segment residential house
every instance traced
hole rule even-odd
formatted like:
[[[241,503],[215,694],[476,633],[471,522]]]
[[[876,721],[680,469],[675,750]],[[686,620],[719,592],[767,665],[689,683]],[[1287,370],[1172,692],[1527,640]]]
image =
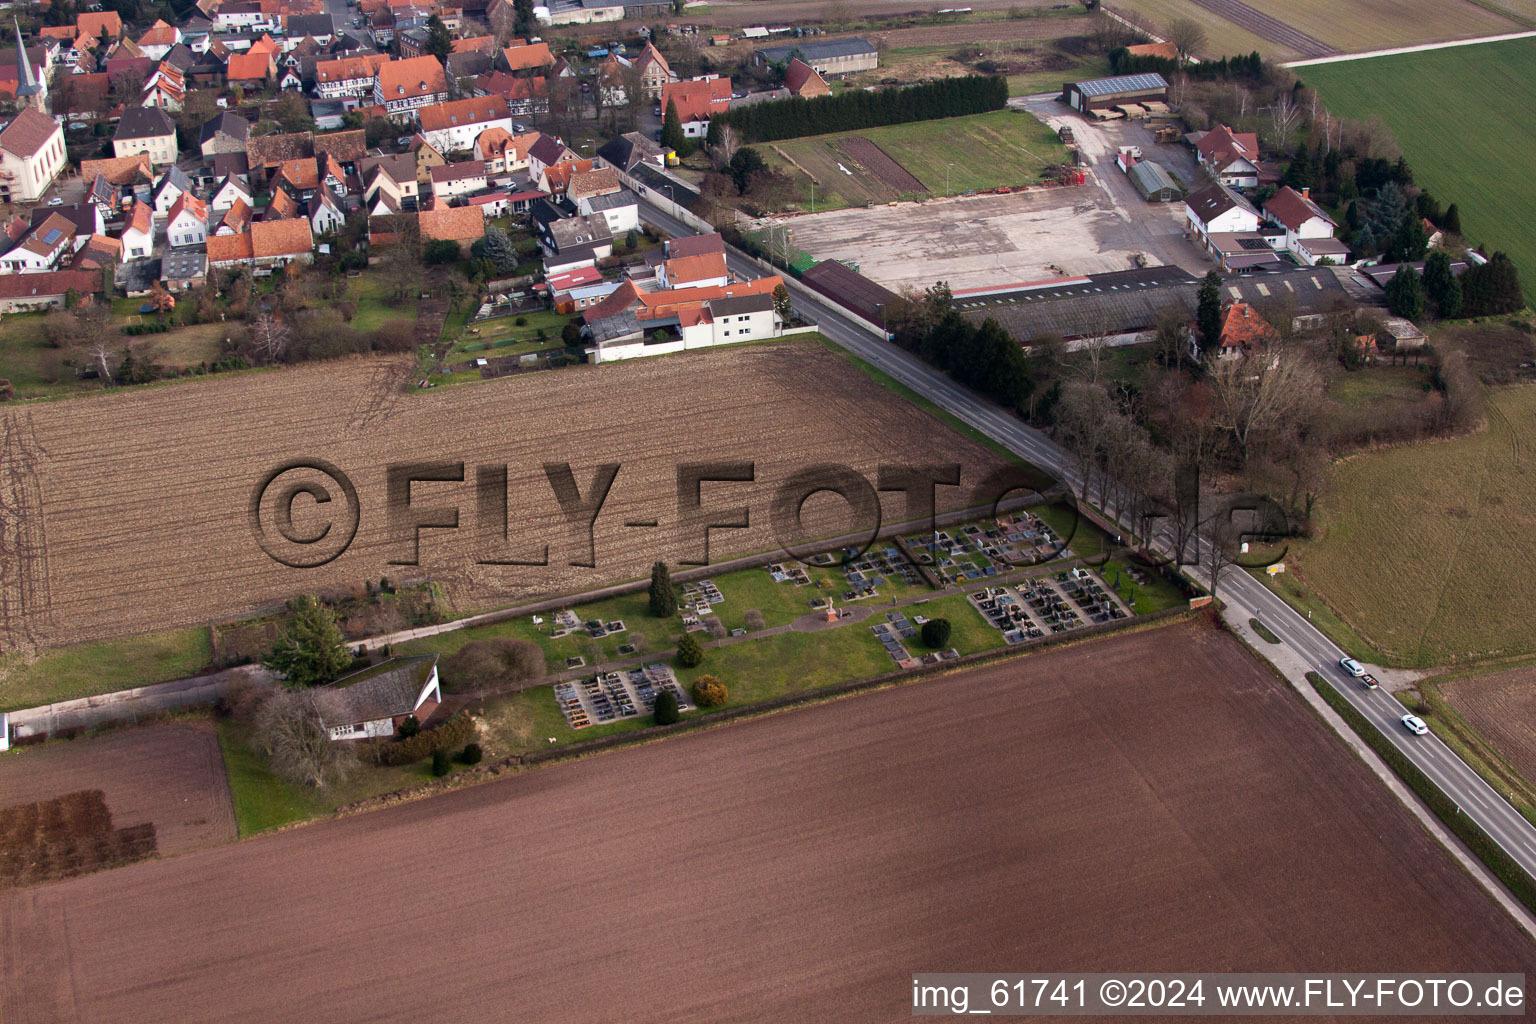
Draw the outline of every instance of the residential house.
[[[554,58],[545,42],[539,42],[533,44],[513,45],[502,50],[496,66],[501,70],[515,75],[521,73],[535,73],[553,67]]]
[[[103,219],[109,218],[116,212],[118,189],[111,184],[103,174],[97,173],[84,180],[88,182],[81,203],[94,206]],[[147,158],[143,164],[146,175],[149,172]]]
[[[594,165],[592,160],[580,159],[556,164],[545,168],[539,177],[530,176],[531,183],[549,194],[562,197],[566,195],[571,177],[592,170]]]
[[[485,162],[488,175],[495,176],[527,169],[527,150],[537,138],[539,133],[527,133],[517,136],[502,128],[491,128],[476,137],[472,150],[473,159]]]
[[[668,289],[721,286],[731,282],[724,252],[710,252],[699,254],[668,258],[657,264],[656,273],[659,286]]]
[[[565,195],[572,204],[579,204],[581,200],[620,191],[621,187],[616,170],[608,167],[594,168],[572,173],[565,188]]]
[[[543,178],[545,169],[551,166],[578,160],[577,154],[552,135],[541,135],[528,150],[528,173],[530,181],[537,183]]]
[[[264,10],[264,5],[256,0],[236,0],[236,2],[220,3],[212,18],[212,27],[215,32],[230,33],[270,30],[277,29],[279,16],[275,10],[271,12]]]
[[[282,14],[283,30],[288,39],[311,39],[322,47],[330,45],[335,37],[335,24],[333,16],[327,12],[314,14]]]
[[[123,112],[113,139],[114,155],[120,158],[142,153],[147,154],[152,164],[157,166],[175,163],[177,156],[176,125],[165,111],[150,107],[128,107]]]
[[[210,209],[216,212],[229,209],[238,202],[244,202],[248,209],[254,204],[250,188],[238,178],[226,175],[216,186],[209,202]]]
[[[485,220],[480,210],[473,206],[459,207],[439,206],[431,210],[423,210],[418,213],[420,236],[423,242],[446,240],[457,243],[462,253],[467,255],[472,244],[485,235]]]
[[[78,249],[68,268],[72,270],[91,270],[98,271],[114,267],[122,258],[122,246],[121,241],[102,234],[94,234]]]
[[[313,237],[309,219],[297,218],[251,223],[249,233],[234,235],[215,235],[208,238],[207,243],[209,264],[214,267],[249,266],[260,276],[294,262],[313,262]]]
[[[589,361],[596,363],[759,340],[776,336],[783,330],[771,294],[783,281],[777,275],[732,285],[643,292],[632,282],[624,282],[610,295],[582,312]]]
[[[1222,304],[1221,329],[1215,357],[1223,360],[1237,358],[1263,348],[1279,340],[1278,332],[1249,303],[1239,300],[1231,300]]]
[[[380,65],[377,73],[374,95],[374,103],[385,108],[387,115],[396,120],[405,121],[412,119],[414,110],[443,102],[449,98],[444,66],[433,57],[428,56],[388,62]]]
[[[469,151],[482,132],[495,129],[510,133],[514,124],[506,100],[503,96],[494,95],[457,100],[421,108],[417,112],[420,134],[441,153]]]
[[[612,234],[602,216],[564,216],[546,200],[534,203],[531,214],[541,247],[547,256],[577,256],[593,260],[606,258],[612,254]],[[552,271],[556,268],[546,266]]]
[[[583,216],[601,215],[606,221],[613,237],[618,238],[639,227],[638,208],[638,196],[627,188],[614,192],[585,198],[577,203],[577,213]]]
[[[264,50],[232,54],[229,59],[226,72],[228,85],[232,88],[236,86],[247,89],[261,89],[277,75],[276,64],[272,54]]]
[[[545,6],[546,14],[535,12],[541,22],[554,25],[603,23],[623,20],[627,15],[627,8],[631,6],[645,6],[630,0],[549,0]]]
[[[253,219],[253,210],[249,203],[243,199],[236,199],[232,205],[225,210],[211,233],[216,235],[246,234]]]
[[[1185,201],[1185,225],[1197,242],[1211,252],[1209,236],[1215,233],[1253,233],[1259,230],[1260,212],[1244,197],[1225,184],[1214,182],[1190,195]]]
[[[615,169],[622,175],[629,173],[637,164],[648,163],[658,168],[664,167],[666,150],[656,142],[639,132],[628,132],[608,141],[596,152],[602,163]]]
[[[431,180],[433,195],[442,200],[483,190],[487,187],[487,181],[484,163],[479,161],[466,161],[434,167],[431,171]]]
[[[200,131],[200,151],[205,158],[224,153],[245,153],[251,127],[248,121],[236,114],[224,110],[205,124]]]
[[[1335,264],[1346,262],[1349,248],[1334,237],[1336,224],[1326,212],[1310,198],[1310,189],[1295,190],[1288,186],[1283,186],[1264,205],[1264,213],[1285,229],[1284,246],[1307,265],[1315,265],[1319,259],[1330,258]]]
[[[206,203],[187,191],[181,195],[171,209],[167,227],[168,242],[172,246],[187,246],[204,244],[208,234],[208,209]]]
[[[831,94],[830,87],[822,77],[809,65],[797,58],[791,58],[785,73],[785,85],[792,96],[808,99]]]
[[[409,148],[414,157],[418,183],[429,184],[431,170],[435,167],[442,166],[447,162],[444,154],[423,137],[418,134],[413,136],[409,144]]]
[[[180,111],[186,93],[186,83],[182,71],[163,60],[146,83],[140,101],[140,106],[153,107],[170,111]]]
[[[273,174],[283,162],[314,157],[314,135],[308,131],[251,137],[247,140],[246,155],[253,183],[265,184],[269,175]]]
[[[553,309],[557,313],[565,315],[582,311],[608,297],[622,285],[620,281],[607,279],[593,266],[582,266],[564,273],[551,276],[546,281]]]
[[[379,68],[390,61],[391,57],[381,54],[370,54],[316,62],[314,74],[316,95],[323,99],[340,100],[350,110],[373,97]]]
[[[93,236],[103,234],[105,230],[105,219],[101,211],[96,205],[88,203],[73,205],[65,205],[54,207],[38,207],[31,210],[29,227],[36,229],[50,216],[60,216],[71,222],[76,240],[77,249]]]
[[[674,104],[686,138],[703,138],[707,133],[710,119],[715,115],[729,110],[731,95],[730,79],[712,76],[706,79],[696,79],[668,84],[663,90],[661,104],[664,111]]]
[[[275,195],[280,189],[287,192],[293,199],[300,203],[307,202],[320,187],[319,164],[314,157],[281,162],[273,176],[270,190]]]
[[[201,286],[206,282],[207,254],[202,248],[167,251],[161,260],[160,279],[168,291],[181,293]]]
[[[362,129],[334,132],[312,136],[313,153],[317,157],[328,155],[348,173],[354,172],[357,164],[367,153],[366,136]]]
[[[144,56],[156,61],[161,60],[177,43],[181,42],[181,33],[178,28],[158,18],[137,41],[137,46]]]
[[[676,77],[665,58],[652,43],[647,42],[641,54],[634,62],[645,101],[655,102],[660,100],[665,86],[672,82],[676,81]]]
[[[499,95],[507,102],[509,112],[514,118],[547,113],[549,109],[547,79],[539,76],[521,78],[500,71],[479,76],[475,81],[474,93],[479,96]]]
[[[123,25],[120,15],[115,11],[90,11],[82,11],[77,16],[75,25],[81,35],[98,40],[104,38],[114,42],[123,36]]]
[[[117,209],[120,190],[129,190],[136,194],[142,191],[142,199],[148,201],[154,181],[153,166],[147,152],[130,156],[81,161],[81,179],[95,183],[99,178],[111,188],[113,209]],[[100,201],[100,186],[94,183],[91,189],[93,201]]]
[[[327,190],[321,189],[307,202],[306,211],[314,236],[320,236],[339,231],[345,222],[346,216],[334,196]]]
[[[168,166],[152,192],[151,203],[156,219],[163,219],[168,217],[172,207],[182,194],[191,192],[194,186],[189,177],[176,165]]]
[[[634,64],[619,53],[611,53],[599,63],[597,75],[600,101],[602,106],[612,108],[625,105],[628,100],[626,84]]]
[[[366,158],[358,164],[363,186],[364,200],[371,215],[381,202],[380,195],[384,196],[386,205],[391,213],[416,208],[419,193],[415,162],[409,153]]]
[[[152,254],[154,241],[153,210],[149,204],[135,200],[126,213],[121,237],[124,260],[131,260],[147,258]]]
[[[101,290],[101,273],[96,270],[67,270],[48,273],[18,275],[0,275],[0,313],[25,312],[65,307],[67,294],[72,291],[90,301],[90,297]]]
[[[301,201],[295,198],[291,192],[278,188],[273,191],[266,206],[261,213],[261,220],[268,221],[289,220],[300,216],[302,211]]]
[[[0,131],[0,202],[31,203],[39,200],[64,168],[66,159],[63,129],[54,119],[29,107],[23,107]]]
[[[442,702],[436,655],[422,655],[395,659],[343,676],[334,683],[314,690],[322,721],[333,741],[393,737],[408,718],[420,724],[427,722]]]
[[[76,227],[71,221],[57,214],[49,214],[38,224],[27,232],[18,243],[0,256],[0,271],[11,274],[26,274],[47,272],[58,268],[66,256],[72,256],[75,251]]]
[[[1256,187],[1260,184],[1259,147],[1256,133],[1236,133],[1223,124],[1201,135],[1196,144],[1197,160],[1208,174],[1222,184],[1237,187]]]

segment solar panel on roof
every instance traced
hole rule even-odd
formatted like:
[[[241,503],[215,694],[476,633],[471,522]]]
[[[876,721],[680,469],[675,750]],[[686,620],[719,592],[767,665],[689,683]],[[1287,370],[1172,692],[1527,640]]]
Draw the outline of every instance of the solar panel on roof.
[[[1096,96],[1111,95],[1116,93],[1145,91],[1167,88],[1169,84],[1159,73],[1147,73],[1083,81],[1074,84],[1084,96]]]
[[[61,237],[62,233],[59,229],[51,229],[44,237],[45,244],[52,245]]]

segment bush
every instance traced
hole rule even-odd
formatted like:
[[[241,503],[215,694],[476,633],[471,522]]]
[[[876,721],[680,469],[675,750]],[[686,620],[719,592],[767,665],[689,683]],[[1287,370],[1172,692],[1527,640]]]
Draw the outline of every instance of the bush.
[[[699,677],[693,683],[691,688],[696,704],[702,708],[720,707],[728,701],[728,691],[724,684],[715,676],[706,674]]]
[[[1260,621],[1256,618],[1250,618],[1250,626],[1254,631],[1258,635],[1267,642],[1271,644],[1278,644],[1281,642],[1278,636]]]
[[[921,639],[925,646],[936,649],[947,647],[951,636],[952,629],[950,621],[941,617],[924,623],[921,630]]]
[[[461,257],[461,252],[458,243],[450,240],[441,239],[431,241],[426,244],[423,254],[423,262],[428,265],[443,265],[458,262]]]
[[[449,752],[445,749],[438,749],[433,752],[431,769],[434,777],[443,777],[451,771],[451,763]]]
[[[528,319],[524,316],[519,316],[514,319],[515,326],[521,327],[526,325]]]
[[[421,727],[418,719],[413,715],[406,718],[401,724],[399,728],[399,733],[402,738],[407,739],[418,735],[421,731]]]
[[[674,695],[669,690],[663,690],[657,694],[653,717],[655,725],[669,725],[677,722],[680,718],[677,701]]]
[[[473,641],[442,660],[441,671],[444,688],[450,690],[480,689],[500,685],[528,682],[542,677],[547,669],[543,650],[533,641],[509,638],[496,638],[491,640]]]
[[[757,631],[765,628],[765,619],[763,613],[757,609],[749,609],[744,614],[744,626],[750,631]]]
[[[680,665],[686,668],[697,667],[704,659],[704,651],[699,641],[690,633],[685,633],[679,641],[677,649],[677,660]]]
[[[475,724],[467,715],[459,714],[433,729],[424,730],[409,738],[380,747],[377,755],[380,762],[387,766],[397,766],[416,763],[433,754],[438,749],[447,749],[466,743],[474,738]]]
[[[483,751],[480,745],[472,742],[466,745],[461,752],[458,759],[465,765],[474,765],[480,763],[483,758]]]

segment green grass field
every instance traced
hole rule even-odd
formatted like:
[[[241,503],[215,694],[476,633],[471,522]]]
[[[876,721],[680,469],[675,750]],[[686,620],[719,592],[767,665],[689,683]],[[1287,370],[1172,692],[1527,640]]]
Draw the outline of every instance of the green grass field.
[[[201,626],[62,648],[31,654],[9,654],[0,659],[0,709],[11,710],[191,676],[206,667],[211,659],[209,630]]]
[[[1356,120],[1378,115],[1394,133],[1414,171],[1415,183],[1428,188],[1442,204],[1458,203],[1463,231],[1470,244],[1506,251],[1522,273],[1528,302],[1536,297],[1536,178],[1529,173],[1530,137],[1529,111],[1536,108],[1536,40],[1526,39],[1299,68],[1298,75],[1319,91],[1333,114]]]
[[[1392,664],[1413,667],[1457,664],[1536,651],[1529,613],[1536,596],[1536,468],[1536,387],[1494,392],[1489,399],[1489,429],[1473,436],[1357,455],[1335,466],[1331,490],[1322,507],[1319,539],[1292,543],[1285,559],[1289,571],[1274,582],[1294,604],[1315,609],[1315,623],[1335,634],[1334,615],[1349,625],[1337,638],[1352,651]]]
[[[1065,161],[1067,152],[1053,132],[1033,117],[1021,111],[1005,110],[990,113],[780,141],[758,147],[771,165],[792,175],[799,191],[798,206],[809,209],[812,189],[808,173],[818,179],[814,194],[817,212],[862,204],[883,186],[861,169],[849,167],[853,174],[842,174],[836,164],[850,165],[849,159],[834,148],[839,140],[858,135],[873,141],[936,196],[1038,182],[1042,168]]]

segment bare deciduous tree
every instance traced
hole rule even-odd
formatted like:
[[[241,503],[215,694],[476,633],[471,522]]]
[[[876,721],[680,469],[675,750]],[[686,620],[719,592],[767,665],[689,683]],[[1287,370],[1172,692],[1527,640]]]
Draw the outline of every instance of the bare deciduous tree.
[[[322,718],[317,697],[313,691],[278,690],[266,699],[256,714],[252,741],[267,758],[274,773],[293,784],[324,788],[343,780],[357,764],[355,754],[348,746],[332,741]]]
[[[1280,149],[1288,151],[1293,133],[1303,116],[1302,110],[1295,102],[1289,92],[1283,92],[1269,108],[1275,143]]]
[[[1233,435],[1246,464],[1252,445],[1266,434],[1281,432],[1295,421],[1321,390],[1320,376],[1311,359],[1298,348],[1277,344],[1264,346],[1237,358],[1215,360],[1209,371],[1208,379],[1216,400],[1216,421]]]
[[[712,166],[717,170],[722,170],[728,165],[740,146],[740,137],[738,132],[732,125],[722,122],[720,127],[716,129],[717,141],[709,149],[709,154]]]
[[[287,324],[277,317],[269,313],[261,313],[251,320],[249,327],[249,335],[252,354],[260,362],[269,364],[281,361],[287,352],[291,333]]]
[[[1166,35],[1167,40],[1176,46],[1182,58],[1196,56],[1207,46],[1207,36],[1203,27],[1191,19],[1179,18],[1169,24]]]

